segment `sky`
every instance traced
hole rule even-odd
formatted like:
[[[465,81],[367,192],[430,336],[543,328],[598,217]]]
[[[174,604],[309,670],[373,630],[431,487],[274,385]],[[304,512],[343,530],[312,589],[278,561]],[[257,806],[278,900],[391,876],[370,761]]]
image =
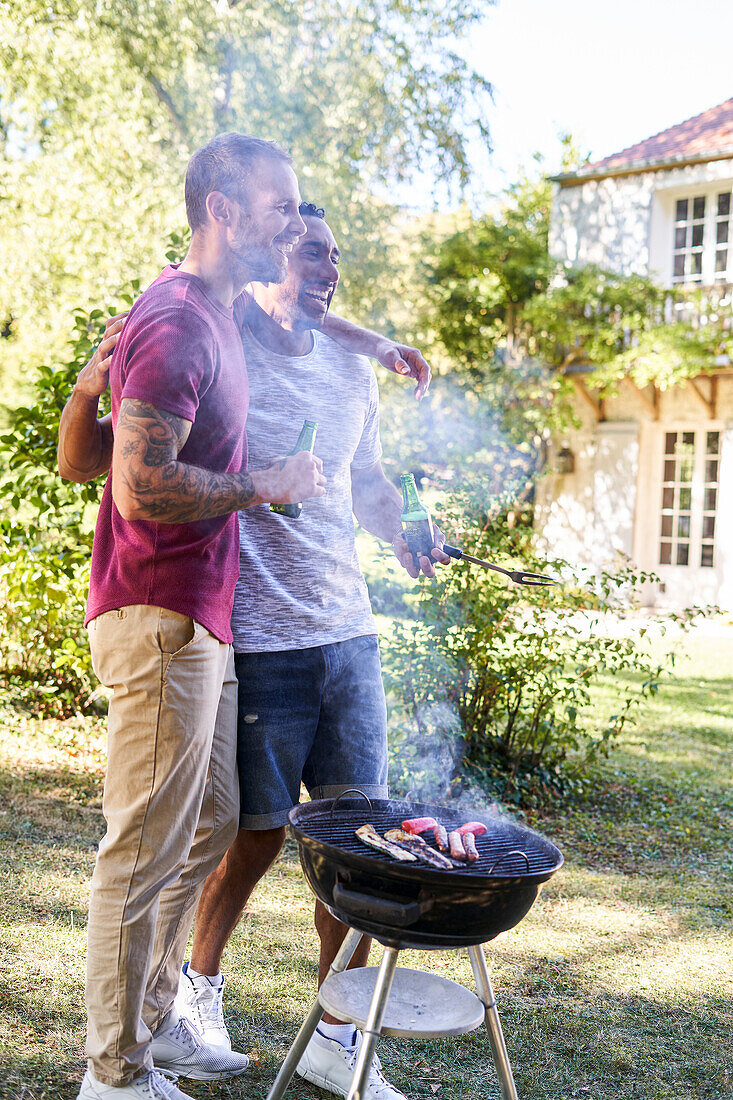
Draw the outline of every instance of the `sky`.
[[[604,0],[501,0],[488,10],[483,26],[470,32],[470,43],[461,47],[461,52],[494,87],[495,103],[487,115],[495,151],[487,157],[478,145],[471,150],[475,177],[471,195],[472,205],[481,205],[482,195],[495,194],[515,179],[523,166],[530,169],[534,152],[543,154],[548,170],[558,171],[561,157],[560,134],[570,132],[582,151],[597,160],[733,97],[733,2],[724,0]],[[421,206],[431,204],[429,195],[416,191],[412,201]]]

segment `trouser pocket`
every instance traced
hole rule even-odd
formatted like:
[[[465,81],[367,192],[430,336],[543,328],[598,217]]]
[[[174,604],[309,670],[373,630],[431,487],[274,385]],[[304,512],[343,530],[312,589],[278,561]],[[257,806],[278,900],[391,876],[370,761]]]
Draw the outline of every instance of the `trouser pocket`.
[[[197,635],[203,628],[190,617],[165,609],[160,609],[157,636],[157,641],[162,657],[162,673],[164,680],[172,662],[183,656],[196,639]]]

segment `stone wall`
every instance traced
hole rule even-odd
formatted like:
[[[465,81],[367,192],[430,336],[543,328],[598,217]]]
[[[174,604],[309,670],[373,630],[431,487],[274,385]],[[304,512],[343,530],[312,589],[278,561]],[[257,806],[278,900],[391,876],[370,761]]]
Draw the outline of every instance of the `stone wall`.
[[[666,286],[671,282],[671,269],[674,205],[677,198],[698,189],[702,193],[706,188],[733,187],[733,160],[727,159],[697,165],[566,183],[554,183],[550,231],[550,252],[553,257],[574,266],[596,264],[621,274],[650,274]]]

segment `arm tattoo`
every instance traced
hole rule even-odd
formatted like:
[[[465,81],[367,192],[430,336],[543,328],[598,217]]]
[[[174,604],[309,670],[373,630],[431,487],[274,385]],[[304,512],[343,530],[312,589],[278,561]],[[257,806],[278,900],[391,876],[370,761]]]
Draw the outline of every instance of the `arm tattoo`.
[[[116,454],[117,474],[127,496],[137,506],[141,518],[163,523],[182,523],[229,514],[258,502],[251,476],[247,473],[219,473],[177,461],[178,455],[187,440],[191,425],[189,421],[137,400],[123,399],[116,429]]]

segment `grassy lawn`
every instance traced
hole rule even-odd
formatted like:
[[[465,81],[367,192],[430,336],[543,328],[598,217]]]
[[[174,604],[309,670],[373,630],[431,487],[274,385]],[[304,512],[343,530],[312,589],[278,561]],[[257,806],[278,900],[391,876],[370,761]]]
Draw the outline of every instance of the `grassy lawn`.
[[[612,759],[600,767],[595,795],[584,803],[531,816],[530,821],[562,847],[567,861],[523,923],[488,946],[488,958],[521,1100],[568,1100],[572,1097],[615,1100],[672,1100],[733,1097],[733,853],[733,638],[697,636],[689,640],[675,680],[651,703]],[[83,1070],[83,978],[86,907],[95,846],[102,832],[103,725],[89,721],[35,721],[6,708],[0,715],[0,1095],[17,1100],[75,1097]],[[192,1096],[263,1098],[314,993],[317,954],[310,895],[301,878],[296,850],[289,844],[227,948],[228,1015],[237,1044],[253,1052],[253,1068],[242,1080],[222,1085],[182,1084]],[[499,1098],[499,1091],[483,1031],[454,1040],[423,1042],[385,1039],[380,1048],[390,1076],[410,1097]],[[404,953],[403,964],[427,968],[471,985],[470,966],[464,953]],[[326,1095],[297,1080],[287,1095],[302,1100]],[[599,689],[599,703],[613,699],[613,682]]]

